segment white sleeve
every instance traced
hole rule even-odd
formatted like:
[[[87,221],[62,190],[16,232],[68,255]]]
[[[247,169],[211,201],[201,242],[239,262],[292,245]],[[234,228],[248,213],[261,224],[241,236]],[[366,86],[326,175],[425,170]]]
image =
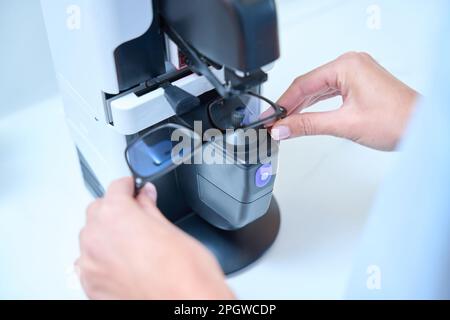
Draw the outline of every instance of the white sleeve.
[[[441,34],[442,47],[439,51],[439,66],[433,81],[434,92],[427,95],[416,111],[402,146],[402,152],[396,167],[381,189],[369,218],[362,240],[359,252],[354,263],[353,272],[348,289],[348,298],[355,299],[450,299],[450,46],[450,26]]]

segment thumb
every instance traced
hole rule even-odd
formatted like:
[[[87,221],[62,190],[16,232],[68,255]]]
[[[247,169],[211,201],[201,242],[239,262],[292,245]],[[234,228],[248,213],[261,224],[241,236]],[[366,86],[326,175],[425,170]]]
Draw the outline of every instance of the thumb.
[[[301,136],[323,135],[342,136],[342,131],[346,129],[346,127],[343,123],[343,119],[341,110],[335,110],[337,111],[303,113],[293,114],[275,123],[271,130],[271,135],[274,140],[284,140],[290,138]]]
[[[146,211],[148,212],[152,212],[156,209],[157,191],[154,185],[150,183],[146,183],[140,191],[136,199],[141,207]]]
[[[148,214],[154,217],[159,221],[163,223],[168,223],[167,219],[161,212],[156,205],[157,195],[157,191],[154,185],[150,183],[146,183],[139,193],[136,199],[142,209]]]

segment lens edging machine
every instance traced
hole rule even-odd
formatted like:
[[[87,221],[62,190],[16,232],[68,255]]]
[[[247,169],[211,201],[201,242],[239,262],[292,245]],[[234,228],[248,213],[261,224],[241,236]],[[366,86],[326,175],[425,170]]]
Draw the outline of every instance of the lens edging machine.
[[[180,123],[193,130],[194,121],[202,121],[205,129],[214,127],[207,112],[209,103],[221,96],[226,98],[250,91],[260,94],[262,83],[268,79],[264,71],[279,58],[279,47],[276,8],[274,0],[54,0],[41,0],[43,13],[67,122],[76,146],[85,184],[94,196],[101,197],[111,181],[131,174],[123,155],[129,144],[153,128],[169,123]],[[159,197],[157,205],[170,221],[200,241],[214,253],[226,275],[239,270],[261,257],[276,239],[280,225],[279,207],[272,194],[276,174],[262,174],[277,163],[278,146],[267,134],[270,152],[256,163],[248,163],[245,156],[238,153],[230,154],[229,149],[221,149],[225,157],[233,156],[234,164],[184,164],[152,182],[156,185]]]

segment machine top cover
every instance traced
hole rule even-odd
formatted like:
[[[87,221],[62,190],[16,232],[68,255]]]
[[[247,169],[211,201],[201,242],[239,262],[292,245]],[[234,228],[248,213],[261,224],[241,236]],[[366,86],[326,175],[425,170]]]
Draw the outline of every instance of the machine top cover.
[[[176,31],[188,43],[204,56],[216,63],[231,69],[247,72],[252,72],[275,61],[279,56],[279,45],[276,6],[274,0],[172,0],[159,0],[159,10],[163,21]]]

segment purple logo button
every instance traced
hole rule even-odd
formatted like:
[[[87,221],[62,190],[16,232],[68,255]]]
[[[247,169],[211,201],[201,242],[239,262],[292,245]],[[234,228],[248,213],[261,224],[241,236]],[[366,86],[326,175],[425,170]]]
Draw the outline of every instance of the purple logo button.
[[[268,163],[263,165],[256,171],[255,178],[255,182],[256,186],[261,188],[262,187],[266,186],[271,180],[272,176],[272,163]]]

